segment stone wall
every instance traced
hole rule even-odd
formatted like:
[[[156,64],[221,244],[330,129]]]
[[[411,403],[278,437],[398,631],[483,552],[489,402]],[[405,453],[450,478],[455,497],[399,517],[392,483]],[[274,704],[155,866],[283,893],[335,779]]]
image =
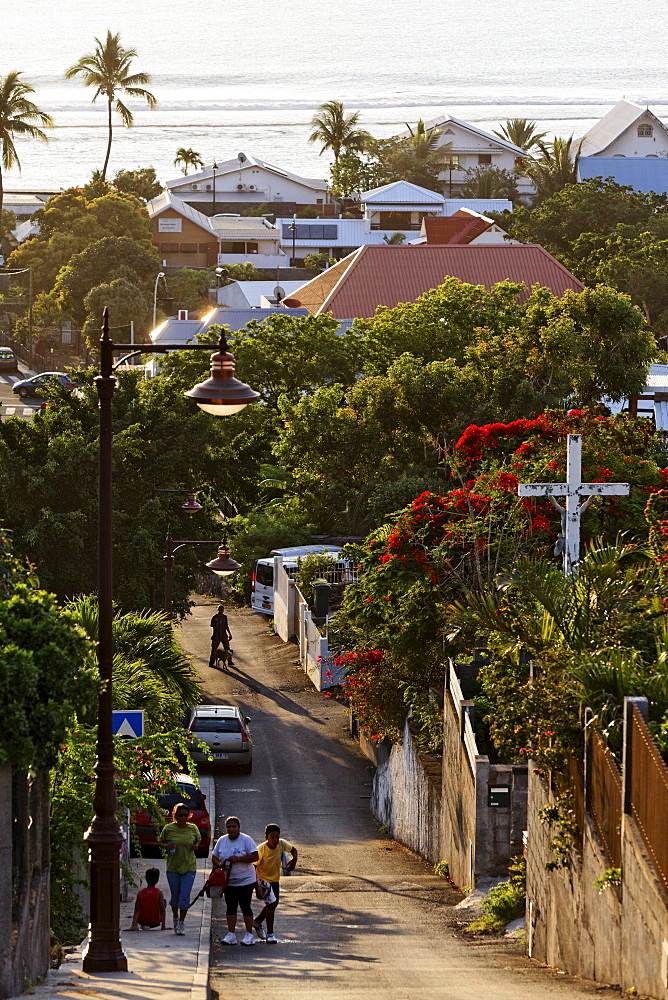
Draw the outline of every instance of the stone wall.
[[[393,745],[389,750],[380,747],[373,756],[369,748],[366,753],[377,761],[377,768],[372,791],[371,810],[376,819],[385,824],[393,837],[433,863],[441,860],[440,816],[441,812],[441,760],[439,756],[420,753],[415,746],[408,722],[404,726],[402,745]]]
[[[48,774],[39,771],[34,777],[23,771],[13,771],[10,765],[1,765],[0,770],[0,795],[6,807],[0,818],[0,890],[4,904],[0,918],[0,997],[11,997],[23,991],[25,979],[35,981],[46,974],[50,960],[50,902],[49,809]]]
[[[620,888],[610,887],[600,892],[593,884],[610,866],[592,823],[585,817],[582,840],[570,851],[570,867],[547,872],[544,865],[555,858],[548,845],[556,830],[541,823],[537,814],[542,805],[554,805],[555,799],[547,785],[529,771],[527,873],[527,945],[531,957],[581,977],[618,985],[661,1000],[668,1000],[668,902],[644,849],[639,832],[632,818],[625,814],[622,823],[622,883]]]

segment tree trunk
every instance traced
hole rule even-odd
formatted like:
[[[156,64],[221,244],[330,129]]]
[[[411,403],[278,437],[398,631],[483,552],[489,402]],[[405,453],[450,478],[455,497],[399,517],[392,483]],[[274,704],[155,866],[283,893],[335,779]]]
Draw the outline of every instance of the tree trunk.
[[[106,178],[106,174],[110,156],[112,141],[112,104],[111,99],[108,99],[108,141],[105,160],[101,177],[102,182],[105,182]]]
[[[1,224],[3,205],[4,197],[3,182],[2,171],[0,167],[0,236],[4,235],[2,228],[2,222]]]

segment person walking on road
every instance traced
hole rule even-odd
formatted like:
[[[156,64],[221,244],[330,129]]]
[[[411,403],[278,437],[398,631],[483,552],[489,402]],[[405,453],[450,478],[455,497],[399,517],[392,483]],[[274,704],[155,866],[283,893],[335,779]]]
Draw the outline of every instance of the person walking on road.
[[[212,629],[210,661],[209,666],[214,668],[216,660],[216,653],[221,643],[228,654],[230,651],[230,641],[232,637],[224,605],[220,604],[217,612],[212,618],[210,624]]]
[[[185,935],[184,923],[190,903],[191,892],[196,873],[196,861],[195,852],[200,846],[201,838],[197,826],[188,822],[190,815],[190,808],[181,801],[172,808],[172,822],[165,825],[158,836],[158,842],[166,847],[167,853],[166,873],[171,893],[170,903],[173,915],[174,932],[178,935]]]
[[[283,853],[292,855],[286,867],[292,872],[296,866],[298,855],[297,849],[287,841],[280,838],[280,827],[276,824],[268,824],[265,829],[266,840],[258,846],[258,860],[255,865],[257,879],[269,886],[275,902],[266,902],[262,910],[254,920],[253,925],[259,938],[264,939],[270,944],[278,943],[274,932],[274,921],[275,913],[280,897],[280,880],[283,862]],[[263,925],[265,918],[267,926],[266,935]]]
[[[228,816],[225,825],[227,833],[219,838],[212,853],[212,863],[214,868],[222,867],[227,861],[230,867],[225,893],[228,933],[220,942],[226,945],[237,945],[236,933],[237,911],[241,908],[246,932],[240,944],[248,946],[255,944],[253,933],[253,914],[251,906],[252,895],[257,879],[254,863],[258,861],[258,853],[257,846],[251,838],[242,832],[239,819],[235,816]]]

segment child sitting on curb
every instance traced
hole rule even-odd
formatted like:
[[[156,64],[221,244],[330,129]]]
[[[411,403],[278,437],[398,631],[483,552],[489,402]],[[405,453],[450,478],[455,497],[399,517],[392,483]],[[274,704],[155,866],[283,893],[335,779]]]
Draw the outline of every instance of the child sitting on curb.
[[[160,875],[159,869],[151,868],[146,871],[145,877],[147,886],[138,893],[135,904],[132,924],[128,930],[136,931],[139,925],[142,929],[153,928],[165,929],[166,903],[164,895],[157,885]]]

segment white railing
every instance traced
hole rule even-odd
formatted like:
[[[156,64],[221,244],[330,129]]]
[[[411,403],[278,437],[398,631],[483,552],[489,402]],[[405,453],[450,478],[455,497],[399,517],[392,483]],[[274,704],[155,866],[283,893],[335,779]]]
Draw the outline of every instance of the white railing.
[[[464,719],[463,738],[463,742],[466,750],[469,763],[473,774],[476,775],[476,759],[479,755],[474,732],[471,723],[469,714],[467,712]]]
[[[258,268],[274,268],[278,266],[288,266],[289,258],[284,254],[270,254],[250,253],[246,254],[220,253],[218,256],[218,265],[251,263]]]
[[[448,668],[448,682],[447,686],[454,705],[458,720],[461,737],[473,775],[476,775],[476,760],[479,754],[469,712],[467,710],[467,704],[463,694],[459,680],[457,676],[453,661],[449,659]]]

